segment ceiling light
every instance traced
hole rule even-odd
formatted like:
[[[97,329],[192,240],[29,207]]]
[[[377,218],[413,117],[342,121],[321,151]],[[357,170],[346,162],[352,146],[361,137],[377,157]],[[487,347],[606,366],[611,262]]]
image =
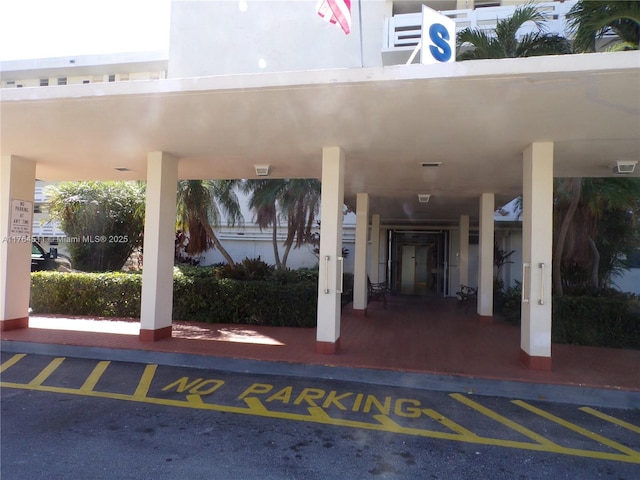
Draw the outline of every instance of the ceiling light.
[[[269,176],[270,172],[270,165],[254,165],[256,175],[259,176]]]
[[[421,165],[423,167],[436,167],[440,166],[442,162],[422,162]]]
[[[432,194],[418,194],[418,199],[420,203],[428,203],[430,199],[431,195]]]
[[[636,161],[617,161],[615,166],[612,169],[613,173],[618,174],[629,174],[633,173],[638,162]]]

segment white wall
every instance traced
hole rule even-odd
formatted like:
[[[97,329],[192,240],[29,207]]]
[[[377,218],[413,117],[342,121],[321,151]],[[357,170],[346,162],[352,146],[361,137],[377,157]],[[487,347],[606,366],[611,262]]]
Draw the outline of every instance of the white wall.
[[[352,1],[352,31],[347,36],[339,26],[323,21],[316,12],[317,0],[284,0],[256,1],[221,0],[217,1],[173,1],[172,6],[169,63],[168,76],[174,78],[250,73],[346,68],[381,65],[381,54],[384,18],[391,15],[391,2],[379,0]],[[362,5],[362,16],[358,9]]]
[[[274,265],[275,261],[271,237],[271,229],[266,229],[262,232],[257,228],[252,226],[243,228],[231,229],[225,228],[219,230],[219,240],[235,262],[240,262],[246,258],[254,259],[259,257],[268,264]],[[287,259],[287,268],[293,269],[304,268],[313,268],[317,266],[318,260],[312,252],[312,245],[304,245],[297,249],[292,248]],[[352,223],[350,218],[346,218],[343,227],[343,247],[349,250],[344,266],[346,272],[353,273],[355,245],[355,223]],[[203,255],[200,265],[208,265],[227,262],[218,250],[210,250]],[[281,261],[284,253],[284,248],[282,244],[286,230],[286,225],[281,225],[278,245]],[[252,219],[248,216],[247,220]]]

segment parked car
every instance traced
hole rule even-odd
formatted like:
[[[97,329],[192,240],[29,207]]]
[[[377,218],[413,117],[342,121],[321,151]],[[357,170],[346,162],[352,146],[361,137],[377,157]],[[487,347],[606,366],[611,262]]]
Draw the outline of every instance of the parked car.
[[[58,255],[57,248],[51,247],[49,252],[46,252],[44,248],[37,242],[33,240],[32,244],[31,267],[31,272],[48,270],[51,271],[68,272],[72,270],[71,262],[69,258],[63,255]]]

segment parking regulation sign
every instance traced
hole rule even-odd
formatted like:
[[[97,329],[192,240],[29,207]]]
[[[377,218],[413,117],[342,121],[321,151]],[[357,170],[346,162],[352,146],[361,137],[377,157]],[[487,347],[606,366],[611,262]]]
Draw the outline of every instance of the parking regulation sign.
[[[15,236],[29,236],[32,232],[32,224],[33,202],[15,199],[12,199],[11,204],[10,230],[8,235]]]

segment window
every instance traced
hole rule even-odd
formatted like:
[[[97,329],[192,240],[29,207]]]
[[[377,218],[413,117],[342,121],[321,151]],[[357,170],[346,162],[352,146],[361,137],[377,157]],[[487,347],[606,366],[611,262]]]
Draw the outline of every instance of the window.
[[[39,85],[42,87],[43,86],[48,86],[49,84],[49,79],[47,78],[41,78],[40,81]]]
[[[115,76],[116,78],[115,74],[110,74],[108,77],[108,82],[115,82]]]
[[[67,77],[58,77],[57,82],[58,85],[67,85]]]

